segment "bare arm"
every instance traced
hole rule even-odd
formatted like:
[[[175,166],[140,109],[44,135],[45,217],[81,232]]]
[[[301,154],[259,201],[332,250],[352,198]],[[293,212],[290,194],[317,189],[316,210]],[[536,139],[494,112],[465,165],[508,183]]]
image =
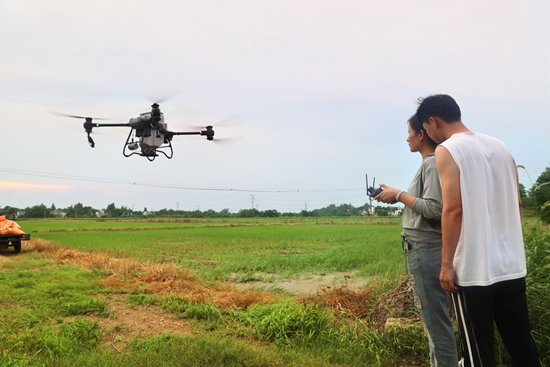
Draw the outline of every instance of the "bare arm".
[[[462,207],[460,185],[460,172],[454,160],[448,150],[444,146],[439,146],[436,150],[436,160],[441,182],[443,207],[442,210],[442,239],[443,243],[442,254],[442,266],[440,276],[440,281],[442,288],[446,291],[451,293],[456,292],[458,288],[455,283],[455,273],[453,261],[461,231],[462,221]]]

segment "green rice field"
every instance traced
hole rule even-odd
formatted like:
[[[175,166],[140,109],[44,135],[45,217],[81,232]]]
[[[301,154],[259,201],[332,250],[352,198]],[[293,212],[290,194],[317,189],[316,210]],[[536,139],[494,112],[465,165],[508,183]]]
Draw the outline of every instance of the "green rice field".
[[[401,229],[396,220],[384,222],[388,225],[370,225],[369,220],[325,221],[320,220],[290,221],[265,219],[261,220],[126,221],[21,221],[22,228],[36,238],[41,238],[65,246],[84,251],[106,251],[114,256],[159,263],[171,263],[179,267],[186,268],[200,276],[213,279],[262,280],[292,278],[338,272],[348,272],[360,277],[382,276],[392,278],[405,273],[405,269],[400,240]]]

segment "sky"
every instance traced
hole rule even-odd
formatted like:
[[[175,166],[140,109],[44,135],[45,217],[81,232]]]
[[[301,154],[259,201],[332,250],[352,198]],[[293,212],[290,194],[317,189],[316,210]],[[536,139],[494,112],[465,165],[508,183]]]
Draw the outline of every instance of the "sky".
[[[528,189],[550,164],[550,3],[546,0],[513,1],[509,0],[397,0],[393,1],[209,0],[119,0],[84,2],[65,0],[0,0],[0,146],[3,153],[0,163],[0,206],[26,207],[41,204],[63,208],[79,203],[101,210],[112,203],[138,210],[238,210],[252,208],[290,213],[347,203],[358,207],[368,202],[365,177],[406,191],[421,162],[419,153],[411,153],[407,144],[407,119],[415,112],[418,98],[440,93],[451,95],[461,107],[463,122],[472,130],[495,136],[507,144],[520,168],[520,182]],[[174,158],[159,157],[152,162],[140,156],[123,157],[122,149],[130,128],[94,128],[95,149],[89,146],[80,120],[59,116],[51,112],[110,119],[104,122],[123,123],[145,111],[158,100],[171,131],[196,131],[196,126],[214,125],[215,138],[232,138],[213,143],[200,136],[176,136],[173,140]]]

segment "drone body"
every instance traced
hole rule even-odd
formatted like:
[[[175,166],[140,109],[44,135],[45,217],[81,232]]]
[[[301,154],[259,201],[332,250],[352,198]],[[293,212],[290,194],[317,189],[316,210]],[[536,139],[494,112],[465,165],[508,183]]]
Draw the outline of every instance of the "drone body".
[[[158,109],[158,105],[154,104],[152,112],[142,113],[139,117],[130,119],[128,124],[132,129],[124,147],[124,155],[128,156],[133,154],[126,155],[126,148],[132,151],[142,149],[140,155],[148,157],[155,157],[159,155],[155,152],[162,147],[165,143],[170,144],[170,138],[168,141],[165,137],[165,132],[167,132],[167,125],[164,120],[164,114]],[[138,139],[138,142],[134,142],[134,138]],[[131,142],[129,141],[131,137]]]
[[[130,131],[123,148],[123,156],[128,157],[136,154],[147,158],[148,160],[153,161],[161,152],[166,158],[171,159],[173,155],[173,151],[171,143],[173,136],[178,135],[197,135],[206,136],[207,140],[213,140],[214,132],[212,126],[208,126],[203,130],[191,132],[177,132],[169,131],[165,122],[163,113],[161,112],[158,104],[154,103],[150,112],[141,113],[139,117],[131,118],[128,123],[123,124],[103,123],[94,123],[92,117],[86,117],[61,114],[68,117],[85,119],[83,126],[87,135],[89,144],[92,148],[96,145],[90,135],[94,127],[131,127]]]

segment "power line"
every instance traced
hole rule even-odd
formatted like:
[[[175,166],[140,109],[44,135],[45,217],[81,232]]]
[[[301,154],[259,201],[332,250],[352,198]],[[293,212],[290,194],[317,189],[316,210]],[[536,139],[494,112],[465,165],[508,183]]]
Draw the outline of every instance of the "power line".
[[[211,191],[238,192],[253,192],[276,193],[315,193],[342,192],[362,190],[364,189],[340,189],[318,190],[302,190],[298,189],[294,190],[280,190],[252,189],[230,188],[220,188],[198,187],[174,185],[169,184],[149,183],[104,179],[69,175],[18,170],[0,168],[0,172],[4,172],[39,177],[57,178],[58,179],[89,182],[93,182],[113,184],[140,186],[150,187],[165,188],[184,190]]]

